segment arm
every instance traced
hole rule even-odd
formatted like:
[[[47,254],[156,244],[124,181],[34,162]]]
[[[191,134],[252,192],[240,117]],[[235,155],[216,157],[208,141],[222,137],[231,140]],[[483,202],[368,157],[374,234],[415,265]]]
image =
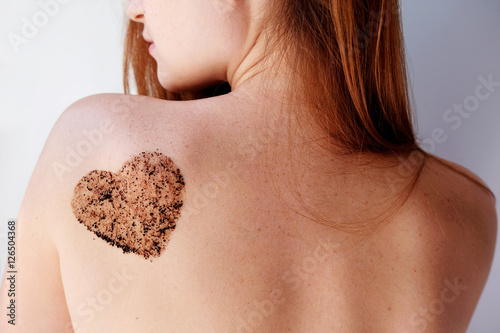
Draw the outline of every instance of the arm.
[[[67,308],[59,265],[58,252],[54,243],[53,227],[54,213],[57,209],[57,194],[59,190],[60,184],[54,176],[51,167],[51,162],[55,156],[59,132],[62,125],[59,120],[51,134],[38,161],[26,191],[16,225],[15,236],[15,271],[15,297],[9,297],[10,282],[6,279],[12,275],[6,272],[2,280],[2,285],[0,293],[0,306],[2,310],[0,316],[0,332],[72,332],[70,316]],[[7,308],[11,303],[11,299],[15,299],[15,325],[9,324],[9,320],[14,319],[7,316]]]

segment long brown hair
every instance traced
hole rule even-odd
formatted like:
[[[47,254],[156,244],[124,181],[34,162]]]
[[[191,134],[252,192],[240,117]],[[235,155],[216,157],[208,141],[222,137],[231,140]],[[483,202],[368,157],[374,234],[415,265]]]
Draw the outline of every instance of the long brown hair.
[[[372,153],[378,155],[395,155],[403,158],[422,157],[414,168],[413,176],[399,204],[404,203],[416,183],[427,158],[432,156],[419,148],[413,126],[412,110],[408,85],[406,61],[399,0],[381,0],[377,1],[357,0],[272,0],[266,12],[266,52],[286,56],[292,75],[285,95],[298,97],[302,104],[299,115],[314,120],[331,144],[347,154],[358,153]],[[129,81],[132,69],[139,94],[169,100],[185,100],[202,98],[218,93],[225,93],[230,90],[229,86],[220,85],[212,89],[199,92],[176,93],[167,91],[161,87],[156,74],[156,63],[147,51],[148,45],[142,38],[143,24],[129,20],[126,35],[124,66],[124,85],[126,94],[130,92]],[[461,171],[454,169],[490,192],[485,186]],[[304,113],[304,101],[307,107]]]

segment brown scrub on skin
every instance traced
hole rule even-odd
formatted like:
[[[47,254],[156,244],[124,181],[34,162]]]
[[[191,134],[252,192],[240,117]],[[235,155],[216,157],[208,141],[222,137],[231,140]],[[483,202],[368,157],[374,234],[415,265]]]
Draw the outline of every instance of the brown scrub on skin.
[[[130,158],[117,173],[107,171],[93,170],[83,177],[76,186],[71,203],[73,211],[78,221],[111,245],[121,248],[125,254],[131,252],[146,258],[153,257],[159,257],[164,250],[176,225],[183,204],[184,188],[184,180],[180,171],[171,158],[157,152],[144,152]]]

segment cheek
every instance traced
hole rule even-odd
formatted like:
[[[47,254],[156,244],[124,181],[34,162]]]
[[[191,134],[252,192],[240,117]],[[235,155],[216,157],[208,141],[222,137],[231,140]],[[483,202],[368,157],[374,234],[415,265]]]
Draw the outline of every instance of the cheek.
[[[204,4],[197,4],[197,0],[192,0],[192,4],[178,3],[170,3],[167,8],[156,11],[155,15],[147,18],[147,22],[150,33],[155,42],[155,49],[152,53],[158,65],[158,74],[160,81],[165,88],[172,91],[187,89],[191,86],[210,85],[226,79],[227,64],[232,43],[229,39],[228,27],[225,27],[225,21],[220,19],[221,14],[203,0]]]
[[[176,48],[182,41],[193,42],[197,42],[208,30],[213,29],[213,25],[218,23],[213,18],[218,13],[211,12],[206,0],[190,0],[188,1],[162,1],[151,8],[146,8],[147,15],[146,20],[152,38],[159,43],[164,41],[172,43],[171,47]]]
[[[183,58],[189,55],[192,50],[194,43],[199,42],[198,33],[200,30],[199,22],[196,21],[192,15],[186,15],[185,11],[177,5],[171,5],[168,9],[160,10],[153,15],[147,17],[147,24],[149,32],[155,43],[156,48],[153,54],[156,60],[179,60],[174,57]]]

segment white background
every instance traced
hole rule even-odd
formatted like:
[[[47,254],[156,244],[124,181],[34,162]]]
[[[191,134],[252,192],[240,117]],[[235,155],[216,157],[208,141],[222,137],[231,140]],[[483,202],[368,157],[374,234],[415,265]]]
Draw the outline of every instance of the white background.
[[[17,216],[28,181],[46,139],[55,121],[65,108],[80,98],[93,94],[107,92],[122,92],[121,66],[122,62],[123,9],[122,0],[68,0],[26,44],[21,44],[17,53],[9,41],[9,33],[22,34],[23,18],[31,21],[42,9],[37,0],[10,1],[0,0],[0,137],[0,242],[1,250],[0,263],[2,270],[5,263],[5,239],[1,242],[8,219]],[[443,118],[446,110],[474,95],[479,82],[478,77],[493,75],[493,80],[500,83],[500,0],[418,0],[403,0],[403,17],[411,80],[415,98],[418,121],[419,138],[423,141],[430,138],[434,129],[441,127],[447,138],[444,142],[425,147],[440,156],[458,163],[472,170],[487,182],[500,200],[500,87],[454,130]],[[500,246],[498,246],[490,277],[472,321],[468,332],[500,333]]]

